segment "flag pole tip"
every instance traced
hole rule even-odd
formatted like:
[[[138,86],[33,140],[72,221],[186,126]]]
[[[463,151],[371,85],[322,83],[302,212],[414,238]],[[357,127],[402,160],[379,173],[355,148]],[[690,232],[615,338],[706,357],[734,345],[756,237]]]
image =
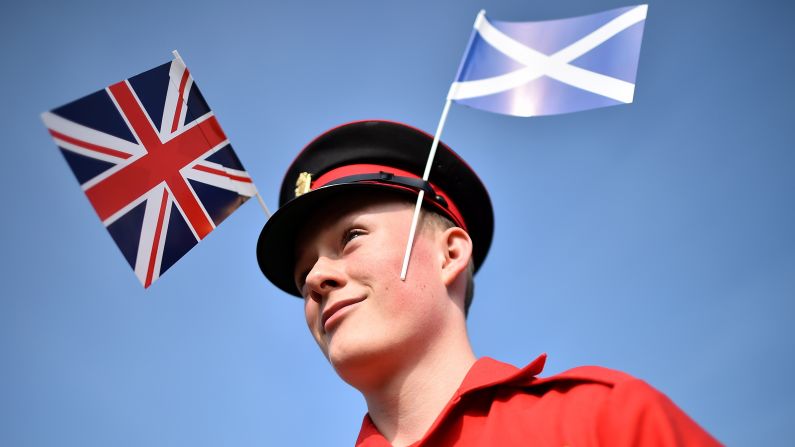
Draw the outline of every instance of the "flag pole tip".
[[[172,51],[172,54],[175,60],[179,63],[184,66],[186,65],[184,61],[178,51],[176,49]]]
[[[477,16],[473,25],[473,28],[478,29],[479,29],[480,25],[485,19],[485,13],[486,13],[485,9],[481,9]]]

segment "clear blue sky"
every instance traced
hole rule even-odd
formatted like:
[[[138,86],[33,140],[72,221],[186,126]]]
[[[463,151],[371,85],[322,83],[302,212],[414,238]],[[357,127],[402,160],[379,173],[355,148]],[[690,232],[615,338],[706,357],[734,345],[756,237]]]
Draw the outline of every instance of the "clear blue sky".
[[[499,20],[539,20],[577,16],[628,4],[614,1],[267,2],[130,2],[34,1],[5,4],[0,21],[2,123],[5,159],[2,165],[2,289],[0,305],[0,446],[173,446],[352,445],[366,408],[359,394],[335,377],[306,330],[300,303],[264,281],[255,263],[254,244],[266,216],[254,201],[246,204],[147,290],[143,289],[95,214],[38,117],[40,113],[169,60],[171,49],[179,50],[269,206],[275,207],[280,177],[296,152],[314,136],[342,121],[387,117],[433,131],[478,9]],[[731,445],[779,444],[795,437],[795,360],[795,156],[793,138],[795,7],[785,2],[681,1],[650,2],[634,104],[567,115],[527,119],[504,117],[453,105],[443,139],[471,163],[491,191],[496,213],[495,245],[476,280],[477,292],[469,322],[475,352],[520,365],[549,352],[547,375],[583,364],[598,364],[631,372],[662,390],[718,438]]]

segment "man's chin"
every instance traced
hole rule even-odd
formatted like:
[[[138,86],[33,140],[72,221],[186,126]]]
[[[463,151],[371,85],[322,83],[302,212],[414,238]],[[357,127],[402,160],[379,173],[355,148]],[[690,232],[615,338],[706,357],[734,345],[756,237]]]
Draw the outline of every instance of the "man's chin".
[[[340,378],[352,386],[360,390],[381,382],[383,377],[393,373],[395,368],[394,361],[396,356],[384,349],[376,349],[372,346],[357,346],[358,349],[334,347],[333,340],[329,347],[327,357]]]

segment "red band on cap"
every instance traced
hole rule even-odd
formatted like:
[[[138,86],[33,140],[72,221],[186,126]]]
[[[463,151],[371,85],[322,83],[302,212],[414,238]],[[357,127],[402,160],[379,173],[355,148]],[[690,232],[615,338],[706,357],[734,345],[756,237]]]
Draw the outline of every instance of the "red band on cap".
[[[329,170],[312,181],[311,185],[311,189],[321,188],[329,183],[341,178],[355,175],[366,174],[376,174],[380,172],[390,173],[396,176],[408,177],[422,180],[421,177],[413,173],[390,166],[373,164],[354,164],[343,166]],[[427,198],[426,201],[452,220],[459,226],[465,230],[467,229],[463,218],[457,206],[445,192],[430,181],[429,183],[437,195],[442,197],[447,203],[447,208],[431,198]],[[402,185],[387,183],[380,183],[376,181],[365,181],[364,183],[371,183],[378,184],[395,189],[407,190],[416,192],[416,190]]]

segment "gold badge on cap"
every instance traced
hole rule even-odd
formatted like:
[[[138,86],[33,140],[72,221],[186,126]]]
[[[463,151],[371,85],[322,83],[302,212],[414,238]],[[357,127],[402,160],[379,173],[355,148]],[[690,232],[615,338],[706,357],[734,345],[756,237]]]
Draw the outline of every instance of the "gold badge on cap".
[[[311,174],[307,172],[301,172],[296,180],[295,197],[298,197],[310,191],[312,178]]]

